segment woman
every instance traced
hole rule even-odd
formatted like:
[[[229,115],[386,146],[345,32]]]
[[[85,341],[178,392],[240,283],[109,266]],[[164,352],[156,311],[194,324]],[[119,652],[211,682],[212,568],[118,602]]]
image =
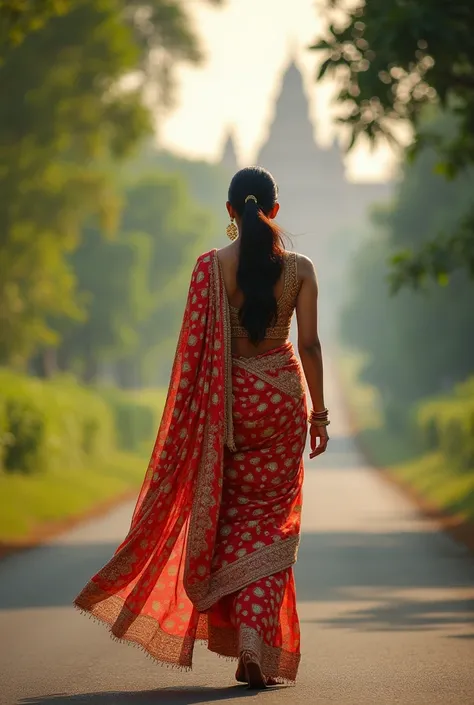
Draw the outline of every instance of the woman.
[[[309,419],[312,457],[326,450],[328,417],[323,401],[321,351],[317,331],[317,287],[313,264],[305,257],[284,251],[279,229],[272,221],[279,211],[276,183],[267,171],[256,167],[239,170],[230,184],[227,208],[232,221],[227,231],[233,242],[227,247],[200,256],[194,269],[162,421],[128,534],[108,564],[94,576],[75,600],[76,606],[109,625],[115,637],[138,644],[159,662],[190,669],[195,641],[203,640],[212,652],[239,660],[236,679],[258,689],[280,682],[295,682],[299,661],[299,628],[292,566],[296,559],[300,530],[304,450]],[[292,315],[296,308],[298,327],[298,348],[314,408],[308,419],[301,371],[288,338]]]

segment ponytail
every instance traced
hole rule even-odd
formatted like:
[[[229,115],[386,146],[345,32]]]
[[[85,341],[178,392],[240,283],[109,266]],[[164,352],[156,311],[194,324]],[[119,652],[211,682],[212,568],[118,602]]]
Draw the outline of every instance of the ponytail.
[[[255,196],[245,197],[241,223],[239,258],[237,272],[237,283],[244,296],[244,301],[239,311],[239,319],[242,326],[247,330],[250,341],[255,345],[264,340],[267,328],[275,324],[277,317],[277,304],[274,289],[283,271],[283,250],[281,232],[277,225],[265,215]]]

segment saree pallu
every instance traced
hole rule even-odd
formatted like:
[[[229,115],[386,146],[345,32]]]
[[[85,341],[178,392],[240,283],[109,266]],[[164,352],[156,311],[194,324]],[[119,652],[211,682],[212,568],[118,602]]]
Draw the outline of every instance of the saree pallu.
[[[252,359],[232,358],[228,303],[215,249],[198,258],[192,277],[162,420],[128,534],[107,565],[94,575],[74,601],[76,607],[108,625],[114,637],[136,644],[161,663],[190,669],[196,640],[206,641],[210,650],[227,657],[238,657],[240,648],[248,648],[259,655],[265,676],[294,681],[299,659],[299,637],[291,566],[295,562],[300,528],[302,456],[306,435],[305,402],[299,367],[290,345]]]

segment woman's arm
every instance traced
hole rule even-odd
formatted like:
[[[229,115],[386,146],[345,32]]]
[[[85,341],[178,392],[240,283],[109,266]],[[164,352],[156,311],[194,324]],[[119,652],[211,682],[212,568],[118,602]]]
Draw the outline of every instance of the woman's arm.
[[[321,346],[318,333],[318,288],[315,270],[312,261],[304,256],[298,254],[298,271],[302,282],[296,305],[296,310],[298,329],[298,349],[303,369],[308,386],[314,411],[319,412],[325,410],[323,387],[323,366]],[[311,447],[311,458],[322,453],[326,450],[328,438],[327,427],[310,425]]]

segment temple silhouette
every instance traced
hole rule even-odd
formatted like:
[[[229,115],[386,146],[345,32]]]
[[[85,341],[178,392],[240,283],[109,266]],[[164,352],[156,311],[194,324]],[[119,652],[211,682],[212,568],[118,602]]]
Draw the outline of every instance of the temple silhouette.
[[[318,275],[327,297],[335,295],[340,298],[341,283],[353,246],[353,233],[362,233],[369,228],[368,210],[375,203],[388,200],[393,190],[393,182],[355,183],[347,180],[342,151],[336,139],[328,148],[317,145],[309,112],[309,101],[305,91],[302,74],[293,60],[283,75],[280,92],[275,105],[274,116],[266,142],[260,149],[256,162],[270,171],[278,182],[281,205],[278,222],[290,235],[294,249],[311,257],[316,265]],[[238,163],[233,137],[229,133],[222,155],[222,164],[230,174],[245,165]],[[329,304],[329,315],[332,316],[334,306]]]

